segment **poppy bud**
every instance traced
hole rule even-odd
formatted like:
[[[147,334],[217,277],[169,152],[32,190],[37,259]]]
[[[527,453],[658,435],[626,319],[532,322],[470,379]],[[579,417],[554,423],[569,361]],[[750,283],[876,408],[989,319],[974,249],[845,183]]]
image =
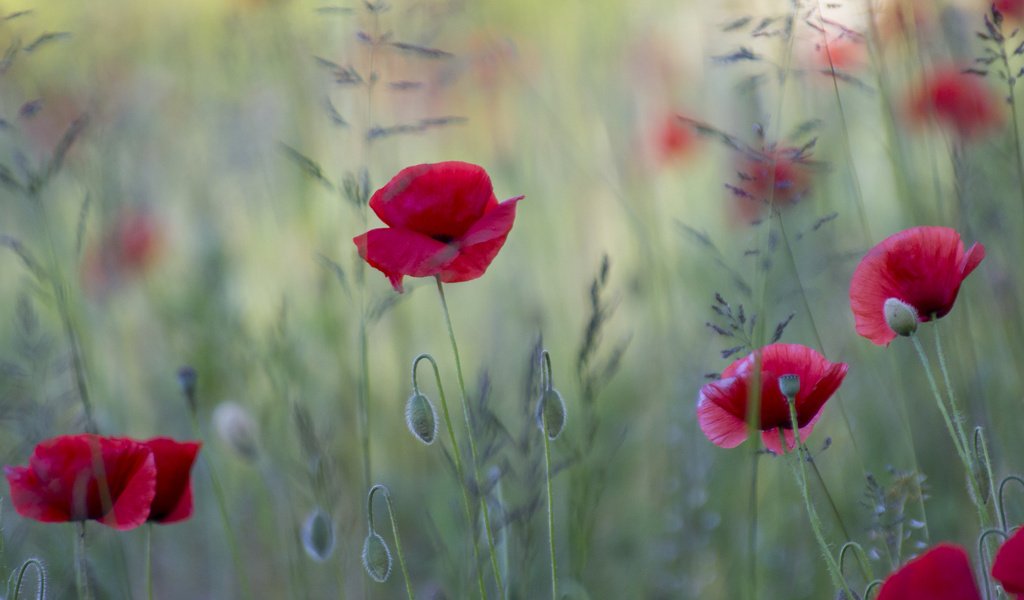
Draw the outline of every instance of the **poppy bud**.
[[[194,415],[197,409],[196,400],[197,371],[192,367],[187,365],[180,368],[177,373],[178,382],[182,392],[187,402],[190,411]]]
[[[392,559],[389,548],[381,536],[372,531],[366,536],[362,552],[362,558],[364,567],[371,578],[378,583],[384,583],[389,577],[392,566]]]
[[[793,374],[779,376],[778,380],[779,390],[787,400],[794,400],[800,390],[800,379],[799,375]]]
[[[317,562],[324,562],[330,557],[334,550],[335,540],[334,525],[329,515],[321,507],[317,507],[306,517],[301,530],[301,539],[306,553]]]
[[[903,336],[911,336],[916,332],[918,325],[918,315],[916,309],[911,305],[896,298],[888,298],[884,304],[883,310],[886,322],[890,329],[898,335]]]
[[[249,412],[237,402],[222,402],[214,411],[212,417],[215,428],[221,440],[241,456],[249,460],[254,460],[257,455],[258,446],[257,437],[257,426]]]
[[[546,423],[546,434],[550,440],[556,439],[559,435],[564,427],[566,416],[566,411],[564,402],[559,392],[552,388],[544,391],[538,403],[536,415],[538,427],[545,432],[545,421]]]
[[[435,440],[437,432],[437,419],[435,409],[426,395],[415,393],[408,399],[405,410],[406,424],[411,433],[424,444],[430,445]]]

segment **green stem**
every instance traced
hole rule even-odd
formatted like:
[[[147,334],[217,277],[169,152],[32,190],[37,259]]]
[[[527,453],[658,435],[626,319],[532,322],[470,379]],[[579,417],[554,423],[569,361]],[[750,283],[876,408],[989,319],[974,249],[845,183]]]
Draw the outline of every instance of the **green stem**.
[[[449,310],[440,276],[436,276],[435,279],[455,360],[463,410],[467,427],[467,433],[473,465],[473,480],[480,497],[480,502],[484,523],[493,573],[500,597],[505,599],[505,589],[500,570],[498,565],[488,506],[485,492],[480,483],[478,454],[474,437],[470,410],[459,352]]]
[[[482,598],[486,600],[487,595],[480,568],[479,550],[467,484],[462,458],[462,452],[457,442],[437,364],[433,357],[428,354],[420,354],[414,359],[412,368],[414,392],[418,393],[418,388],[416,375],[418,363],[422,360],[427,360],[432,366],[437,386],[444,420],[452,448],[452,453],[463,499],[463,506],[472,543],[474,563],[479,590]]]
[[[792,454],[788,450],[788,446],[783,429],[779,429],[782,451],[784,455],[795,454],[794,460],[799,465],[799,469],[793,468],[797,480],[814,535],[819,546],[826,559],[827,566],[835,588],[843,590],[846,598],[854,598],[842,574],[841,569],[832,553],[830,548],[821,530],[821,524],[810,498],[807,482],[806,469],[804,465],[806,448],[800,438],[798,422],[794,399],[787,398],[793,435],[796,448]]]
[[[76,583],[78,600],[92,600],[92,595],[88,580],[85,541],[86,530],[85,521],[79,521],[76,526],[75,545],[75,555]]]
[[[236,577],[240,583],[244,597],[249,598],[253,597],[250,589],[245,567],[234,535],[229,516],[224,492],[211,461],[206,458],[206,454],[200,453],[198,457],[204,464],[208,472],[226,539],[234,565]],[[194,436],[198,439],[202,438],[197,416],[192,414],[191,422]]]
[[[368,499],[368,518],[370,531],[373,532],[372,503],[373,496],[377,490],[381,490],[384,495],[387,508],[400,567],[402,573],[407,595],[409,600],[414,600],[414,596],[403,553],[397,525],[394,515],[394,511],[390,492],[388,488],[381,484],[376,484],[370,489]]]
[[[541,433],[544,441],[546,485],[548,514],[547,519],[550,555],[552,596],[552,600],[558,600],[557,567],[555,548],[554,530],[553,501],[551,465],[550,440],[547,431],[547,426],[546,411],[541,410],[542,422],[542,429]]]
[[[990,526],[987,514],[981,502],[980,488],[976,479],[972,461],[967,451],[966,440],[962,440],[959,436],[943,399],[940,393],[929,361],[917,335],[912,335],[910,338],[924,369],[930,388],[958,454],[967,472],[969,485],[971,486],[971,498],[976,507],[983,530]]]
[[[759,459],[761,455],[760,449],[755,446],[752,456],[750,491],[749,501],[751,517],[748,530],[748,564],[749,571],[748,578],[750,599],[756,600],[758,587],[756,582],[757,574],[757,541],[758,519],[758,499],[757,494]]]
[[[152,523],[146,523],[146,530],[145,563],[146,561],[145,571],[147,594],[148,600],[153,600],[153,570],[152,551],[153,529],[154,527]]]

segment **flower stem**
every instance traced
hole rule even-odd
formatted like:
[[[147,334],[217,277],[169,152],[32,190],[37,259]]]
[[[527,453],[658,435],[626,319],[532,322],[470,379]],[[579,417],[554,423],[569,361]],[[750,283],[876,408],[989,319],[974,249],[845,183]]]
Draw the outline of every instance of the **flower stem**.
[[[479,550],[470,501],[462,458],[462,452],[457,442],[437,364],[433,357],[428,354],[421,354],[414,359],[412,369],[414,390],[418,390],[416,379],[416,372],[417,366],[422,359],[430,362],[434,372],[444,420],[452,448],[452,454],[462,494],[465,515],[471,538],[476,576],[481,598],[486,600],[487,595],[480,568]]]
[[[749,594],[751,600],[756,600],[758,587],[756,582],[757,574],[757,550],[758,512],[758,495],[757,497],[759,459],[761,453],[756,447],[752,454],[751,474],[749,503],[751,516],[748,531],[748,564],[749,572],[748,576]]]
[[[414,596],[403,553],[397,525],[394,515],[393,505],[389,489],[385,485],[377,484],[370,489],[368,503],[368,516],[371,533],[373,530],[372,507],[372,501],[374,493],[379,489],[383,492],[387,508],[400,567],[402,573],[408,599],[414,600]]]
[[[544,443],[547,502],[547,520],[549,539],[551,574],[552,600],[558,600],[557,567],[555,550],[552,483],[551,470],[551,464],[550,441],[548,434],[546,411],[541,410],[542,426],[542,435]]]
[[[152,523],[147,523],[146,530],[146,543],[145,550],[146,572],[145,571],[146,580],[147,596],[148,600],[153,600],[153,568],[152,553],[153,527]]]
[[[806,469],[804,465],[806,449],[800,437],[798,422],[794,399],[787,398],[793,435],[796,446],[794,459],[799,468],[792,468],[798,483],[815,538],[826,559],[827,566],[835,588],[844,592],[846,598],[854,598],[842,574],[841,569],[834,556],[822,532],[820,521],[811,501],[808,487]],[[784,455],[793,453],[788,452],[788,443],[785,437],[785,433],[780,428],[781,447]]]
[[[505,589],[498,563],[485,492],[480,484],[478,455],[473,432],[472,422],[461,362],[455,335],[441,279],[439,275],[435,279],[455,360],[463,410],[467,427],[467,433],[473,465],[473,481],[480,495],[480,502],[493,573],[500,597],[505,599]]]
[[[974,469],[973,463],[967,450],[967,441],[959,436],[958,428],[954,426],[952,418],[939,391],[931,365],[916,334],[910,337],[924,370],[931,390],[958,454],[967,472],[971,498],[976,507],[982,528],[987,529],[990,525],[990,521],[981,501],[980,489]]]
[[[86,534],[85,521],[79,521],[76,526],[75,545],[75,553],[76,583],[78,600],[92,600],[92,595],[88,580],[86,552],[85,549],[85,536]]]

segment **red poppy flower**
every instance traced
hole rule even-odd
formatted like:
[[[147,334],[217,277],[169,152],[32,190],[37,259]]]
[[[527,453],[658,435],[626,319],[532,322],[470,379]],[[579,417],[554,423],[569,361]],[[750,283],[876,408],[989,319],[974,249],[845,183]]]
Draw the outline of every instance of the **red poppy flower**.
[[[103,437],[91,434],[59,436],[36,445],[27,467],[4,467],[10,487],[12,504],[20,515],[42,522],[83,521],[93,519],[116,529],[132,529],[146,521],[156,491],[157,475],[153,454],[147,447],[127,438]]]
[[[992,575],[1002,586],[1007,593],[1017,595],[1018,599],[1024,598],[1024,529],[1018,529],[1016,533],[1003,544],[996,555],[992,570]]]
[[[886,299],[895,298],[913,307],[917,311],[919,322],[926,322],[946,315],[952,308],[963,280],[975,269],[985,256],[984,246],[976,243],[966,250],[959,234],[951,228],[935,226],[920,226],[897,233],[878,244],[865,255],[853,274],[849,295],[857,333],[878,345],[887,345],[896,335],[886,322],[883,310]]]
[[[778,378],[784,375],[798,375],[799,389],[795,399],[797,418],[801,441],[808,437],[825,403],[839,387],[849,368],[845,363],[831,363],[813,349],[798,344],[772,344],[761,349],[760,428],[764,445],[771,451],[782,453],[779,430],[784,433],[788,448],[796,447],[787,400],[779,389]],[[750,390],[754,378],[755,353],[732,363],[722,374],[718,381],[704,385],[700,391],[697,407],[699,425],[710,441],[720,447],[733,448],[747,439],[746,417]]]
[[[970,561],[965,551],[960,547],[952,544],[944,543],[936,546],[906,564],[887,578],[883,584],[876,600],[981,600],[981,595],[971,570]]]
[[[1024,21],[1024,0],[996,0],[993,3],[994,8],[1000,12],[1005,17],[1018,21]]]
[[[489,176],[484,169],[476,165],[455,161],[442,163],[417,165],[403,169],[371,197],[369,205],[388,227],[375,229],[354,238],[360,256],[387,276],[396,291],[402,292],[403,276],[422,277],[438,275],[443,282],[459,282],[480,278],[503,245],[514,221],[516,205],[523,195],[498,204]]]
[[[178,442],[169,438],[155,438],[142,443],[152,451],[157,472],[156,491],[147,520],[166,524],[184,520],[191,516],[193,511],[193,502],[190,472],[201,446],[201,442]]]
[[[964,73],[955,68],[946,68],[930,74],[911,95],[909,101],[909,110],[913,119],[918,122],[926,122],[930,117],[955,130],[962,138],[971,138],[999,126],[1003,120],[999,107],[1000,101],[996,94],[977,76]]]
[[[806,153],[797,148],[772,148],[764,153],[745,156],[739,165],[737,171],[740,181],[739,185],[731,188],[737,201],[735,207],[738,218],[747,224],[761,217],[765,207],[769,202],[776,208],[781,209],[795,204],[809,193],[813,168]]]

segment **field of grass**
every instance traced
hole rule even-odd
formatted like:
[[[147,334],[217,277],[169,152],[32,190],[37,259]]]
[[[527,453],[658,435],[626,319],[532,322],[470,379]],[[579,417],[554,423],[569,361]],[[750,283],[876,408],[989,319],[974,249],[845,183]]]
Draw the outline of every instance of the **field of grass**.
[[[4,3],[0,21],[0,460],[24,466],[40,441],[87,431],[142,440],[160,436],[203,442],[192,472],[194,512],[187,520],[120,531],[97,522],[45,524],[19,514],[7,485],[0,487],[0,574],[26,572],[21,598],[38,597],[35,564],[45,568],[46,598],[547,598],[586,598],[817,599],[864,591],[928,547],[946,541],[966,547],[984,593],[1007,598],[983,572],[978,538],[986,529],[1013,530],[1024,516],[1024,462],[1024,270],[1024,168],[1018,122],[1024,10],[1001,1],[1005,16],[979,1],[851,0],[836,2],[647,0],[318,2],[245,0],[128,3]],[[433,277],[406,277],[401,294],[359,255],[352,238],[383,225],[366,200],[405,166],[463,160],[487,169],[498,201],[523,195],[506,243],[480,278],[443,285],[451,330]],[[807,346],[849,369],[802,448],[781,456],[765,450],[759,431],[735,449],[713,445],[698,423],[697,395],[733,362],[774,341]],[[851,277],[866,252],[893,234],[922,224],[953,228],[967,245],[983,243],[986,257],[962,285],[950,313],[883,347],[857,334],[850,304]],[[437,413],[437,440],[426,446],[408,430],[405,414],[414,379]],[[548,385],[564,399],[565,428],[546,446],[536,409]],[[371,551],[366,558],[368,492],[379,483],[373,502]],[[949,406],[964,435],[952,434],[936,402]],[[457,450],[442,415],[441,393],[446,399]],[[848,541],[839,577],[828,568]],[[928,359],[936,389],[914,348],[917,341]],[[1000,535],[989,534],[989,564]]]

